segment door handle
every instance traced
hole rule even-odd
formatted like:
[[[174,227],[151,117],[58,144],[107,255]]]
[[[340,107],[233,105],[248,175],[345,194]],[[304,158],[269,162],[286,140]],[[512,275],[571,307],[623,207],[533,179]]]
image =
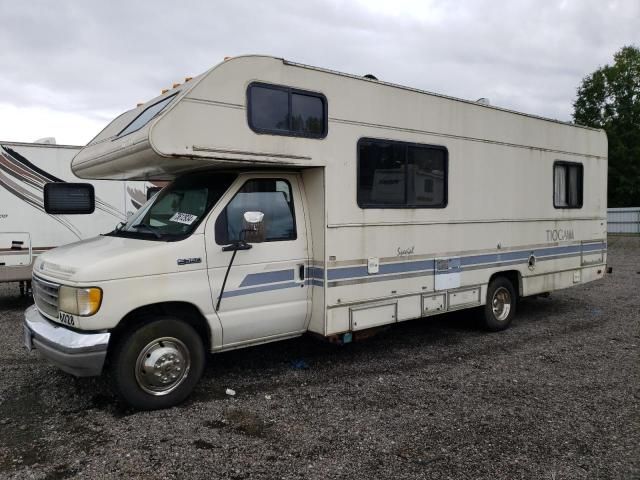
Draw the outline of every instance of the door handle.
[[[299,277],[300,281],[304,281],[305,279],[305,266],[304,264],[300,264],[299,267]]]

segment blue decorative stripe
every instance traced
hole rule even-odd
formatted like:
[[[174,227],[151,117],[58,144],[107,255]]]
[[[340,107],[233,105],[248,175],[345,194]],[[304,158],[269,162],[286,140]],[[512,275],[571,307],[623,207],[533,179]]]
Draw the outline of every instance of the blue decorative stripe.
[[[421,261],[398,263],[385,264],[381,264],[379,268],[379,274],[385,274],[402,273],[419,271],[426,270],[433,270],[434,266],[434,260],[421,260]]]
[[[294,269],[289,269],[287,270],[283,270],[266,272],[249,274],[243,280],[239,286],[241,287],[260,285],[268,284],[278,282],[290,281],[294,280]]]
[[[280,283],[265,285],[257,287],[246,288],[238,290],[225,291],[222,298],[232,297],[250,294],[290,288],[297,287],[299,288],[301,284],[294,282],[289,282],[285,283]]]
[[[223,298],[233,297],[252,294],[291,288],[300,288],[303,284],[300,282],[288,282],[284,283],[276,283],[254,287],[228,291],[224,291]],[[315,286],[324,287],[324,283],[322,280],[314,279],[306,279],[303,285],[310,286],[308,285]]]
[[[324,279],[324,268],[312,266],[307,268],[306,272],[306,276],[309,278]]]
[[[366,266],[359,266],[357,267],[352,267],[329,269],[328,272],[328,280],[332,280],[348,278],[360,277],[368,275],[368,271]]]
[[[448,269],[436,272],[438,274],[454,273],[472,267],[483,265],[489,266],[494,264],[507,265],[516,264],[527,260],[532,253],[539,260],[575,256],[585,252],[606,250],[606,242],[597,242],[591,244],[573,245],[506,252],[447,258]],[[434,271],[435,260],[421,260],[421,261],[381,264],[378,275],[401,273],[407,273],[419,271]],[[328,269],[328,281],[371,277],[366,266],[354,266]]]
[[[591,251],[606,250],[608,244],[604,243],[600,242],[601,243],[588,244],[584,244],[583,247],[583,251]]]
[[[427,275],[435,274],[439,275],[451,273],[458,273],[467,269],[482,267],[490,268],[497,265],[513,265],[526,262],[532,253],[539,261],[578,256],[583,253],[605,251],[607,247],[606,242],[595,242],[579,245],[573,245],[476,255],[455,257],[444,259],[447,263],[448,269],[435,272],[436,260],[432,259],[426,260],[397,262],[380,265],[379,274],[369,276],[367,266],[358,266],[334,268],[327,271],[328,280],[333,281],[337,280],[367,278],[383,281],[386,275],[421,272]],[[257,273],[246,275],[239,287],[251,287],[224,292],[223,297],[231,297],[291,288],[300,288],[302,283],[294,281],[294,269]],[[306,279],[303,285],[310,286],[324,287],[324,278],[325,270],[321,267],[312,266],[306,269]]]

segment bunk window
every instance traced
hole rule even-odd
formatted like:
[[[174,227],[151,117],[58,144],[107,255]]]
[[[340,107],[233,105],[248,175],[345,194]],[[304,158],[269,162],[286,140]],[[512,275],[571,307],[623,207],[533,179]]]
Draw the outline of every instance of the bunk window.
[[[130,123],[116,136],[120,137],[135,132],[143,127],[152,119],[165,109],[175,97],[177,93],[163,99],[156,103],[148,107],[144,110]]]
[[[327,131],[327,105],[326,98],[321,94],[268,84],[252,83],[247,90],[248,120],[250,128],[257,133],[263,133],[314,138],[325,138]]]
[[[447,203],[447,177],[448,155],[445,147],[372,139],[361,139],[358,144],[358,178],[357,201],[360,208],[444,208]]]
[[[555,162],[554,167],[554,208],[581,208],[583,203],[583,164],[566,162]]]

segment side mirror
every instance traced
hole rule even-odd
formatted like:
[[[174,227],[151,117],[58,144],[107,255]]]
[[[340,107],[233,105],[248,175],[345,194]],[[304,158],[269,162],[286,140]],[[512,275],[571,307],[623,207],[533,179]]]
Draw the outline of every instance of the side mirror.
[[[256,243],[264,242],[265,238],[264,219],[264,213],[259,211],[248,211],[244,213],[243,218],[242,237],[245,242]]]
[[[44,206],[46,213],[56,215],[83,214],[90,214],[94,212],[95,208],[95,194],[93,185],[88,183],[47,183],[44,187]]]

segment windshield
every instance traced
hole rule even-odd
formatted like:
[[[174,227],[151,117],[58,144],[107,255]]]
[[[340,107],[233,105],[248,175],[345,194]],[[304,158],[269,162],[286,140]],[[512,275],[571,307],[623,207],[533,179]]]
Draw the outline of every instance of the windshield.
[[[108,235],[168,241],[177,240],[184,238],[193,232],[197,226],[226,191],[234,180],[237,175],[227,173],[211,172],[200,172],[182,176],[163,189],[138,210],[129,220]]]

